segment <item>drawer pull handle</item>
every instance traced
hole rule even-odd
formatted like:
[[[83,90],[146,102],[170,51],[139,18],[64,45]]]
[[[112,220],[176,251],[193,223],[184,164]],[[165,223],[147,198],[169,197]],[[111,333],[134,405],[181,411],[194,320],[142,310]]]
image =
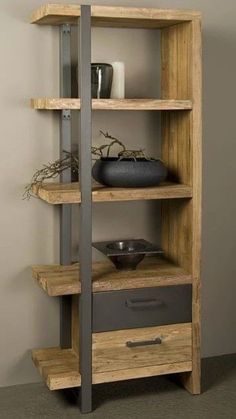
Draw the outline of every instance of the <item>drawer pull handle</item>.
[[[160,300],[155,299],[139,300],[131,300],[130,299],[126,300],[126,303],[125,303],[128,308],[147,308],[158,307],[163,305],[163,302]]]
[[[145,346],[155,345],[160,344],[162,343],[162,339],[158,337],[158,338],[150,340],[138,341],[128,341],[126,342],[126,346],[129,348]]]

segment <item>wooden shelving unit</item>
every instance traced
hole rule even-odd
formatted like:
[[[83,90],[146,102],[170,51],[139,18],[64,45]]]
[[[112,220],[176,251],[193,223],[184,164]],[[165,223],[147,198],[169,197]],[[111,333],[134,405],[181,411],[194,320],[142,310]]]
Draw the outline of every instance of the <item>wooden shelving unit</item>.
[[[46,25],[58,25],[60,29],[60,98],[31,98],[31,108],[41,110],[61,111],[60,147],[62,157],[64,149],[71,151],[71,125],[70,110],[77,110],[80,117],[80,183],[71,183],[70,174],[64,173],[59,183],[47,183],[34,190],[35,194],[47,203],[61,205],[60,249],[60,265],[33,266],[33,276],[41,288],[51,297],[61,297],[61,332],[60,347],[32,350],[32,359],[50,390],[80,387],[81,412],[86,413],[92,410],[92,384],[165,374],[176,373],[184,387],[193,394],[200,394],[200,260],[201,238],[201,16],[199,12],[191,11],[135,8],[46,4],[42,6],[32,14],[31,23]],[[91,182],[91,130],[92,110],[153,111],[161,112],[161,127],[162,158],[168,166],[169,173],[168,182],[153,188],[108,188]],[[161,29],[161,99],[91,99],[90,65],[91,61],[91,26]],[[161,200],[162,212],[162,246],[165,257],[146,257],[136,271],[117,271],[110,262],[92,262],[92,232],[91,221],[92,202],[138,201],[136,200]],[[79,99],[71,99],[70,25],[78,25],[80,66],[79,85],[81,94]],[[71,204],[80,204],[79,264],[71,261]],[[99,307],[102,313],[110,298],[116,301],[116,310],[109,306],[111,319],[119,318],[122,327],[110,329],[103,324],[95,325],[92,312]],[[156,309],[155,325],[150,326],[149,312],[151,316]],[[125,306],[130,324],[122,315]],[[137,328],[137,317],[140,322]]]

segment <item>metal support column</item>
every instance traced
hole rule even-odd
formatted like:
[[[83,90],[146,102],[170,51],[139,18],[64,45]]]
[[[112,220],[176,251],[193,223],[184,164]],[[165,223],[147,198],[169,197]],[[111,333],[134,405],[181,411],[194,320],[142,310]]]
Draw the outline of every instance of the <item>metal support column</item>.
[[[81,377],[80,405],[82,414],[92,411],[92,286],[91,282],[92,268],[92,213],[91,170],[92,166],[91,155],[91,57],[91,11],[90,6],[81,6],[81,15],[78,21],[79,55],[78,78],[81,104],[80,115],[80,128],[79,151],[81,201],[80,208],[80,228],[79,251],[81,293],[79,307],[79,331],[80,335],[79,344],[80,371]]]
[[[60,27],[60,96],[70,98],[71,96],[71,30],[70,25],[65,24]],[[60,264],[65,265],[69,265],[71,262],[71,205],[67,204],[61,205],[60,222]],[[62,296],[60,303],[60,346],[63,348],[67,348],[71,347],[71,296]],[[62,159],[65,155],[64,151],[71,152],[71,110],[63,110],[61,113],[60,138],[60,156]],[[71,170],[69,169],[61,173],[60,180],[62,182],[71,182]]]

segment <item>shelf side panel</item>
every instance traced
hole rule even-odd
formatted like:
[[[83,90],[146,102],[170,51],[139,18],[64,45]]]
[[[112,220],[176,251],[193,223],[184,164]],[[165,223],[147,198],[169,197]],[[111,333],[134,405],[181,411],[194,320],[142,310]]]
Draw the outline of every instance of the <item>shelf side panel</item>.
[[[201,286],[200,273],[201,247],[201,209],[202,205],[201,201],[202,179],[202,56],[201,33],[201,19],[196,19],[191,22],[192,36],[192,58],[191,62],[192,82],[191,86],[192,92],[192,96],[194,104],[191,112],[192,118],[192,140],[193,156],[192,160],[193,184],[192,182],[193,191],[192,206],[193,204],[192,215],[193,230],[192,241],[192,256],[193,260],[192,264],[193,286],[192,320],[193,324],[193,368],[192,373],[182,375],[182,382],[188,391],[195,395],[201,393],[201,356],[200,352],[201,336],[201,324],[200,313],[201,301],[200,290]]]
[[[191,34],[191,26],[189,22],[163,29],[161,37],[161,51],[162,65],[161,82],[162,98],[166,100],[170,98],[179,99],[186,99],[191,97],[191,76],[190,72],[191,56],[190,44]],[[171,181],[179,182],[184,180],[185,184],[192,186],[192,165],[191,158],[192,154],[191,119],[191,113],[171,111],[167,113],[162,112],[162,158],[167,165],[169,170],[169,177]],[[165,201],[162,205],[162,234],[163,240],[162,245],[169,258],[191,273],[192,267],[191,241],[192,239],[192,202],[186,202],[182,203],[173,201],[169,202]]]
[[[193,108],[191,112],[179,114],[172,112],[162,115],[162,158],[169,165],[171,178],[185,183],[194,189],[192,201],[178,202],[171,201],[163,203],[162,208],[163,218],[162,225],[163,247],[169,258],[193,275],[193,300],[192,304],[193,326],[193,372],[181,376],[182,382],[187,389],[194,394],[198,394],[200,390],[200,300],[199,292],[200,278],[200,237],[201,229],[200,225],[201,217],[201,38],[200,19],[195,19],[191,22],[184,23],[169,28],[165,28],[162,32],[162,98],[167,99],[171,97],[178,100],[189,99],[193,101]]]
[[[192,58],[191,49],[191,22],[186,22],[169,28],[163,29],[161,37],[161,51],[162,65],[161,82],[162,98],[167,99],[171,97],[175,99],[191,98],[191,62]],[[192,135],[191,112],[185,112],[178,113],[174,111],[167,113],[162,113],[162,157],[169,169],[169,176],[172,181],[182,182],[184,180],[185,184],[192,186]],[[162,246],[168,257],[183,268],[191,272],[192,268],[192,202],[175,202],[171,201],[162,203]]]

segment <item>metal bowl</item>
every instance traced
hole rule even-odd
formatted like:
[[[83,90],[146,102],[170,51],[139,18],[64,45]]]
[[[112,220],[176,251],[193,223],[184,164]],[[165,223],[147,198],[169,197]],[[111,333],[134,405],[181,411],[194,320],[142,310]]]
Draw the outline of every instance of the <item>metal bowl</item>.
[[[109,256],[109,258],[114,264],[117,270],[135,270],[137,266],[144,258],[145,254],[131,254],[129,255]]]
[[[163,251],[158,247],[142,239],[134,239],[132,240],[127,240],[109,241],[93,243],[93,247],[100,251],[108,257],[115,265],[116,269],[121,270],[135,270],[138,264],[142,261],[146,254],[150,254],[163,253]]]

